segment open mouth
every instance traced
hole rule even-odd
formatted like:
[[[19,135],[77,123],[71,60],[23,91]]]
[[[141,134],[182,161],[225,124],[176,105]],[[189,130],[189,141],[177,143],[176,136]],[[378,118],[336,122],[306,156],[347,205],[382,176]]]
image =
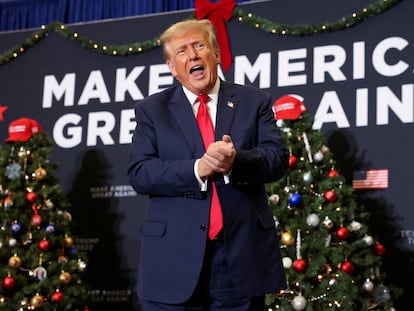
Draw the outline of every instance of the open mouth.
[[[190,74],[201,72],[204,70],[204,66],[198,65],[195,66],[190,69]]]

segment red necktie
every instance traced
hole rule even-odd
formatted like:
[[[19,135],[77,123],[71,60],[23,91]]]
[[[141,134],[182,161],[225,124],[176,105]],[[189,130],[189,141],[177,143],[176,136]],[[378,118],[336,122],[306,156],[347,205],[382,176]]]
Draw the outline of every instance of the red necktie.
[[[211,98],[206,94],[200,94],[197,99],[200,102],[197,114],[197,120],[204,144],[206,151],[210,143],[214,142],[214,130],[210,115],[209,115],[207,107],[207,103]],[[215,185],[216,184],[212,183],[212,195],[210,211],[210,219],[209,234],[209,238],[212,239],[219,233],[223,226],[222,212]]]

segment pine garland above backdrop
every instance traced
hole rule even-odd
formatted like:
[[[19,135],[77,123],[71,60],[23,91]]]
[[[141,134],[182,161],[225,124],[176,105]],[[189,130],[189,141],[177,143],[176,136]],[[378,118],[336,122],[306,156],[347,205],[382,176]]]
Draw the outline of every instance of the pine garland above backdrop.
[[[232,15],[238,22],[249,25],[263,31],[277,35],[286,36],[305,36],[341,30],[352,27],[361,22],[378,15],[398,4],[402,0],[378,0],[360,10],[331,23],[330,22],[318,24],[283,24],[267,20],[258,16],[253,13],[243,11],[238,5],[234,9]],[[78,32],[72,30],[63,24],[58,22],[54,22],[46,26],[42,26],[40,30],[35,32],[23,42],[0,55],[0,66],[16,59],[20,56],[27,50],[45,38],[50,32],[55,32],[64,37],[79,43],[82,47],[104,54],[118,56],[123,56],[145,52],[160,47],[161,43],[159,38],[155,38],[139,42],[135,42],[123,45],[111,45],[95,42],[94,40],[80,36]]]

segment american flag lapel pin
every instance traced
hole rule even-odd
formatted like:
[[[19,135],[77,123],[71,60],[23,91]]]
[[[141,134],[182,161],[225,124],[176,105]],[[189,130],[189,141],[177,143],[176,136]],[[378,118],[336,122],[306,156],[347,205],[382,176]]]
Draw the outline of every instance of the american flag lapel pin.
[[[234,103],[230,101],[229,102],[228,100],[227,105],[229,108],[234,108]]]

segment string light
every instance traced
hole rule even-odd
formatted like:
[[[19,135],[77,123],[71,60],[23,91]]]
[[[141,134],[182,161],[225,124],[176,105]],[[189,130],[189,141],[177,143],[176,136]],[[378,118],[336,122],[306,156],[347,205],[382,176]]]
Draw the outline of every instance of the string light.
[[[273,22],[257,16],[251,12],[245,13],[240,7],[236,6],[233,11],[232,15],[238,22],[247,24],[270,33],[275,34],[298,36],[312,35],[317,34],[322,32],[335,31],[351,27],[357,23],[380,14],[402,1],[400,0],[377,0],[370,5],[364,8],[359,12],[354,12],[348,17],[343,17],[335,22],[318,25],[300,24],[289,25]],[[159,38],[135,43],[132,46],[140,46],[136,49],[132,48],[131,44],[114,46],[102,45],[102,49],[99,49],[100,44],[94,43],[89,39],[84,38],[77,33],[69,29],[63,24],[56,22],[49,25],[42,25],[39,32],[37,32],[30,38],[24,41],[20,47],[14,48],[0,55],[0,65],[4,64],[16,58],[26,49],[36,44],[41,39],[47,37],[48,33],[52,32],[56,32],[64,37],[73,39],[84,47],[92,49],[97,52],[103,53],[116,56],[121,55],[127,55],[135,52],[139,53],[151,50],[161,45]]]

